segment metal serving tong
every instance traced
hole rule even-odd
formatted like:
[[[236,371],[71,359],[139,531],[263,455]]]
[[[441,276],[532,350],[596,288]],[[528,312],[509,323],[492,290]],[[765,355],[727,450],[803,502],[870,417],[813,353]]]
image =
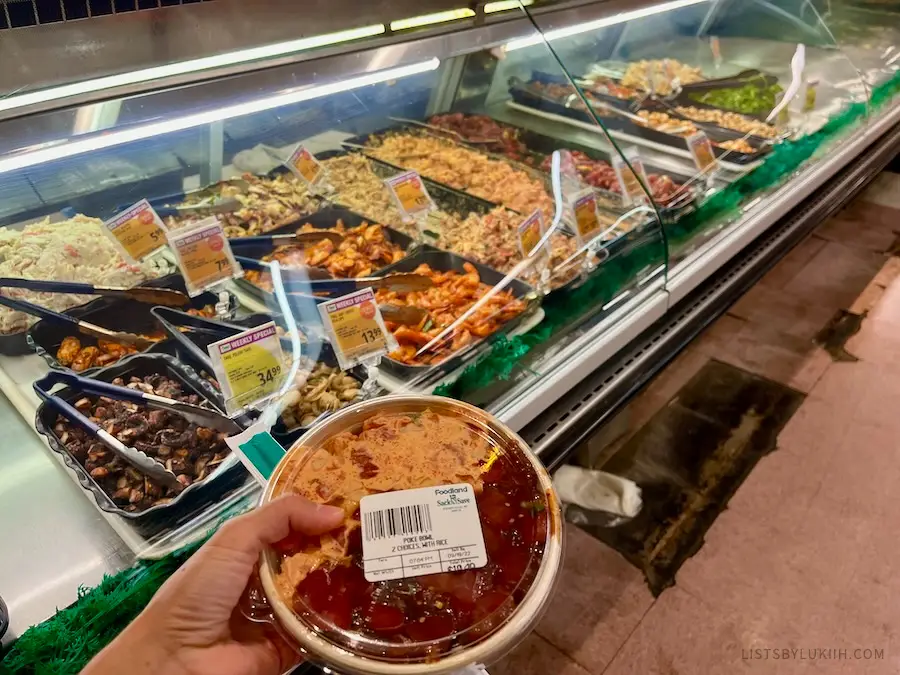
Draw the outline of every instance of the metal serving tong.
[[[402,293],[421,291],[433,286],[433,281],[424,275],[413,273],[400,273],[377,276],[342,279],[332,278],[324,269],[312,267],[306,267],[302,270],[307,273],[307,278],[299,278],[291,273],[291,268],[282,268],[283,280],[286,293],[303,294],[343,295],[366,287],[390,289]],[[269,264],[259,260],[236,256],[237,260],[246,268],[270,272]]]
[[[0,305],[38,317],[49,321],[72,325],[78,332],[100,339],[108,340],[122,344],[129,344],[141,349],[147,348],[158,342],[143,336],[125,332],[111,330],[41,306],[22,300],[16,300],[0,295]]]
[[[338,247],[344,240],[344,236],[334,231],[324,230],[318,230],[309,232],[298,232],[286,234],[273,234],[229,239],[232,248],[237,249],[245,247],[264,245],[278,246],[285,245],[295,245],[314,244],[323,240],[328,240]]]
[[[239,433],[242,429],[236,422],[214,411],[141,391],[63,372],[52,372],[42,379],[34,383],[33,387],[38,396],[49,406],[96,438],[117,455],[140,471],[164,485],[180,492],[184,488],[173,473],[141,451],[127,445],[105,430],[66,400],[50,392],[53,386],[62,383],[79,392],[143,405],[152,409],[165,410],[180,415],[188,421],[204,427],[231,434]]]
[[[720,89],[739,88],[749,84],[755,84],[761,88],[771,86],[778,83],[778,78],[772,75],[766,74],[757,69],[748,69],[731,76],[709,80],[688,84],[681,84],[681,91],[694,91],[710,89]]]
[[[96,286],[85,283],[24,279],[18,278],[0,278],[0,288],[19,288],[43,292],[70,294],[96,295],[134,300],[146,304],[180,307],[190,305],[190,298],[177,290],[144,286],[136,286],[131,288]]]

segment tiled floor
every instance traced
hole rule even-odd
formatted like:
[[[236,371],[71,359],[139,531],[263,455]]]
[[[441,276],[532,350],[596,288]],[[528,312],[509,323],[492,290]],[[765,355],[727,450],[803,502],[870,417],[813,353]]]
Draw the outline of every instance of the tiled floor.
[[[900,672],[900,564],[897,560],[900,513],[895,496],[900,493],[900,259],[885,256],[900,228],[900,176],[886,173],[855,203],[816,230],[685,352],[620,415],[612,445],[618,448],[713,357],[804,391],[808,396],[778,437],[777,450],[761,460],[708,532],[702,549],[679,570],[675,586],[653,599],[640,572],[607,546],[572,526],[566,531],[566,567],[548,613],[525,643],[490,671],[494,675],[570,674],[643,675],[730,675],[741,673],[884,675]],[[838,309],[868,314],[845,348],[860,361],[835,363],[812,339]],[[601,464],[609,449],[596,447],[582,453]]]

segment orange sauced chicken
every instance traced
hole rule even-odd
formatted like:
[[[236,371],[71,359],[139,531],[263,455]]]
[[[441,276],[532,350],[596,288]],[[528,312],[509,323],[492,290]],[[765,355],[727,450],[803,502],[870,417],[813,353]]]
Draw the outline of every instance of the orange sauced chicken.
[[[443,272],[434,270],[427,264],[419,265],[413,272],[429,277],[433,282],[433,286],[422,291],[403,293],[388,289],[380,289],[375,293],[379,304],[411,306],[426,310],[428,314],[419,326],[408,326],[386,321],[386,325],[399,343],[399,348],[388,356],[407,365],[422,365],[439,363],[453,353],[469,344],[494,333],[505,323],[525,311],[526,304],[506,290],[500,291],[456,328],[454,332],[433,350],[417,356],[416,352],[459,318],[490,290],[491,286],[481,282],[477,269],[468,261],[464,266],[465,274],[449,271]]]
[[[285,245],[277,247],[272,253],[261,258],[264,262],[277,261],[282,267],[295,268],[308,266],[324,268],[335,278],[350,278],[370,276],[378,270],[403,258],[405,253],[399,245],[391,241],[384,226],[365,222],[354,228],[346,228],[342,221],[338,220],[336,227],[328,229],[345,237],[338,246],[329,240],[323,239],[310,246]],[[272,290],[271,276],[266,272],[250,269],[245,276],[248,281],[267,290]],[[298,232],[310,232],[321,230],[306,223]]]

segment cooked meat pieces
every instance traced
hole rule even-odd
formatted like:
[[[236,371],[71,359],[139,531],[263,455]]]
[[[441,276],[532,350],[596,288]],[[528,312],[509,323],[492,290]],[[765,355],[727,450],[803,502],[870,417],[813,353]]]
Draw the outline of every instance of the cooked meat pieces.
[[[136,404],[106,398],[85,396],[74,403],[76,408],[122,442],[146,454],[175,473],[179,481],[186,486],[202,480],[213,473],[230,452],[224,441],[225,434],[187,422],[184,418],[166,411],[145,409]],[[101,443],[65,418],[59,417],[54,426],[54,432],[73,457],[83,466],[106,494],[123,510],[139,513],[155,505],[166,503],[176,495],[173,491],[160,485],[121,459]],[[131,376],[127,383],[121,378],[113,379],[114,384],[197,405],[202,401],[197,394],[187,394],[179,381],[157,374],[140,378]]]
[[[643,60],[629,64],[621,80],[621,85],[647,92],[653,92],[662,96],[667,96],[676,91],[676,83],[683,85],[706,81],[700,68],[687,65],[673,59],[661,59],[659,60]]]
[[[770,139],[776,138],[779,133],[776,127],[765,122],[759,121],[738,113],[712,109],[703,109],[691,106],[680,106],[675,109],[681,115],[695,121],[715,124],[717,126],[760,137]]]
[[[262,260],[266,262],[276,260],[284,267],[293,268],[310,266],[326,269],[334,278],[350,278],[370,276],[376,271],[402,259],[405,253],[399,245],[391,241],[389,233],[384,226],[365,222],[354,228],[346,228],[342,221],[338,220],[336,226],[329,229],[344,236],[343,240],[337,247],[332,241],[323,239],[309,246],[286,245],[277,247],[272,254],[264,256]],[[269,291],[273,289],[270,274],[259,270],[248,270],[244,276],[247,280]],[[314,231],[318,229],[306,223],[299,231],[304,232]]]
[[[454,113],[434,116],[427,122],[432,126],[447,130],[464,141],[477,144],[478,149],[501,154],[513,159],[531,164],[534,160],[525,144],[519,139],[519,130],[499,123],[485,115],[466,115],[462,113]]]
[[[479,339],[489,336],[501,328],[503,324],[525,311],[527,305],[507,290],[499,291],[463,322],[441,343],[427,353],[417,355],[417,351],[458,319],[491,289],[489,285],[482,283],[477,270],[471,263],[466,262],[464,275],[452,270],[444,271],[433,270],[428,264],[419,265],[413,272],[430,277],[435,285],[422,291],[403,293],[386,289],[377,289],[376,296],[379,304],[406,305],[427,310],[428,314],[420,326],[410,326],[385,322],[399,343],[399,349],[390,353],[390,357],[409,365],[437,364],[454,352]]]
[[[471,149],[434,137],[409,134],[391,134],[375,141],[370,151],[375,156],[385,161],[414,170],[426,177],[507,207],[524,215],[527,215],[540,208],[546,218],[551,218],[554,210],[554,203],[545,186],[544,180],[506,161],[493,158]]]

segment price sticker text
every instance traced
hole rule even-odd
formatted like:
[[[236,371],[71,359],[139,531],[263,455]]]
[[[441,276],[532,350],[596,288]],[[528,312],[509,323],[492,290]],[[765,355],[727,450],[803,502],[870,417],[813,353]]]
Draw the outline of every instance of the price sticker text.
[[[191,296],[197,295],[212,286],[229,279],[241,276],[243,272],[234,257],[220,222],[213,216],[198,223],[196,227],[184,230],[172,231],[168,233],[168,240],[174,252]]]
[[[234,414],[268,399],[280,389],[285,375],[283,352],[274,321],[211,344],[208,348],[214,370],[223,392],[228,414]]]
[[[144,199],[103,223],[106,231],[110,234],[120,250],[130,262],[139,262],[166,245],[166,229],[161,219],[146,199]]]
[[[387,330],[377,304],[374,292],[371,287],[319,304],[319,310],[324,324],[331,337],[340,366],[345,370],[363,361],[376,358],[396,348],[396,342]]]

